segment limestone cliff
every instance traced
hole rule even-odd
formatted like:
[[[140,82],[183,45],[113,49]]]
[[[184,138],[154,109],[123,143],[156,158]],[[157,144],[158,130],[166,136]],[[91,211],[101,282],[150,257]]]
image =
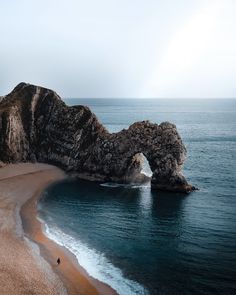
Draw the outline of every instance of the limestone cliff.
[[[146,121],[134,123],[128,128],[116,133],[109,133],[87,106],[67,106],[54,91],[25,83],[20,83],[11,93],[0,98],[0,161],[6,163],[27,162],[42,162],[54,164],[68,171],[77,173],[80,177],[92,180],[127,182],[140,179],[141,161],[140,152],[145,155],[153,173],[151,181],[152,188],[165,190],[187,192],[195,189],[186,180],[180,172],[186,156],[186,150],[178,133],[175,125],[165,122],[158,125]]]

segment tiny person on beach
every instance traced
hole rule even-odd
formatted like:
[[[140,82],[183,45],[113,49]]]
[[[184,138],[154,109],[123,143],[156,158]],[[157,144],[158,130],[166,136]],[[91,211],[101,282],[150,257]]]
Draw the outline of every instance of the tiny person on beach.
[[[59,257],[58,256],[57,263],[59,265],[61,261]]]

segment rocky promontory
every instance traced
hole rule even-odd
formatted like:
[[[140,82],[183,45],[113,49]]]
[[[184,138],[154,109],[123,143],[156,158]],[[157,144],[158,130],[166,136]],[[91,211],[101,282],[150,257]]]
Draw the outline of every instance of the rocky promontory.
[[[152,172],[151,184],[153,189],[186,192],[191,192],[195,188],[189,184],[181,173],[182,166],[186,156],[186,149],[178,133],[175,125],[167,122],[155,124],[148,121],[136,122],[128,128],[116,133],[109,133],[87,106],[67,106],[55,92],[45,88],[24,83],[20,83],[11,93],[0,98],[0,163],[35,162],[40,162],[53,164],[62,168],[66,171],[76,173],[79,177],[90,180],[124,182],[141,181],[143,177],[142,172],[142,153],[147,158]]]

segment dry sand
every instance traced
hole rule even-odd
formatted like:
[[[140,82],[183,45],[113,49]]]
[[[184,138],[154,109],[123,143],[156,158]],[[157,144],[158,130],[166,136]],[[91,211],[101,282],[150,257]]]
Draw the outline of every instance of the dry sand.
[[[23,163],[25,164],[8,165],[0,169],[0,295],[23,294],[40,294],[44,295],[59,294],[84,294],[89,295],[102,294],[107,295],[112,294],[116,294],[110,287],[93,279],[78,265],[74,256],[64,248],[56,244],[47,238],[42,231],[42,226],[36,217],[36,204],[43,189],[51,183],[57,180],[63,179],[65,175],[61,170],[53,166],[42,164],[37,164]],[[57,267],[56,263],[57,256],[61,258],[62,263]]]

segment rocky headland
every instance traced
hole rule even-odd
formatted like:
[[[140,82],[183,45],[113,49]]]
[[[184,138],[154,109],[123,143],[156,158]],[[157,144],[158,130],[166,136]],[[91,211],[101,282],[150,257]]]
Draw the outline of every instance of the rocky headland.
[[[186,155],[186,149],[174,124],[167,122],[155,124],[148,121],[136,122],[128,128],[116,133],[109,133],[87,106],[67,106],[55,92],[45,88],[24,83],[20,83],[10,94],[0,97],[0,167],[6,163],[33,162],[42,162],[56,165],[68,172],[72,172],[85,179],[101,181],[130,182],[144,181],[145,177],[141,172],[143,159],[142,154],[147,158],[152,172],[151,185],[153,189],[183,192],[187,193],[195,189],[192,185],[188,184],[181,171]]]

